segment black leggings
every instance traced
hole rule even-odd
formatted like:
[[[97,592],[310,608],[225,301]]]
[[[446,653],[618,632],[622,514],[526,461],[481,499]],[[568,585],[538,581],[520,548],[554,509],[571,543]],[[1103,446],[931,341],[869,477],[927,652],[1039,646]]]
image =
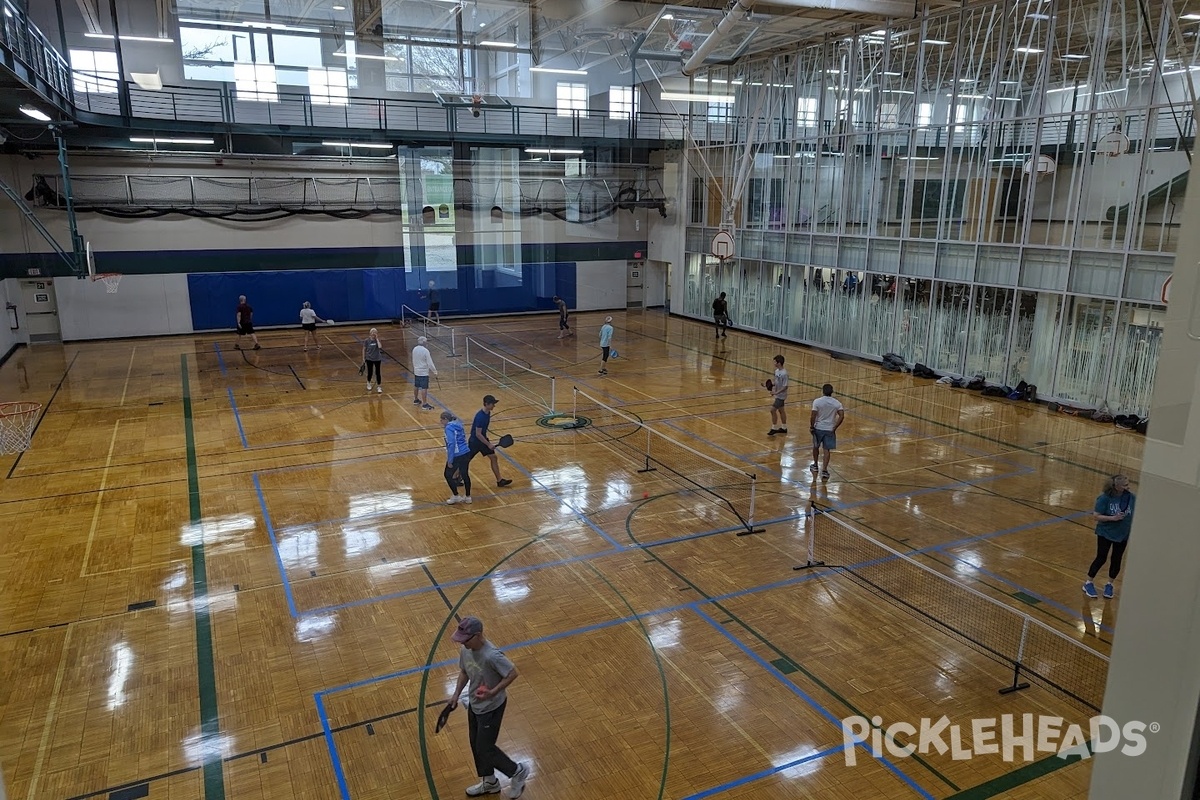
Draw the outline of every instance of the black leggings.
[[[367,381],[371,382],[373,373],[376,384],[381,384],[381,361],[365,360]]]
[[[568,316],[564,314],[559,316],[559,326],[560,330],[569,330],[570,327],[568,323]]]
[[[1127,546],[1128,540],[1117,542],[1112,541],[1102,536],[1097,536],[1097,555],[1090,567],[1088,573],[1089,579],[1095,578],[1108,558],[1111,547],[1112,556],[1109,568],[1109,577],[1112,581],[1118,576],[1121,567],[1123,555]]]
[[[473,454],[469,452],[454,458],[452,464],[446,467],[444,471],[444,477],[453,495],[457,496],[458,492],[455,480],[456,475],[462,480],[465,496],[471,497],[471,480],[469,474],[469,464]]]
[[[517,769],[517,764],[496,745],[506,706],[506,702],[492,711],[478,714],[468,708],[469,738],[478,777],[491,778],[498,771],[511,778]]]

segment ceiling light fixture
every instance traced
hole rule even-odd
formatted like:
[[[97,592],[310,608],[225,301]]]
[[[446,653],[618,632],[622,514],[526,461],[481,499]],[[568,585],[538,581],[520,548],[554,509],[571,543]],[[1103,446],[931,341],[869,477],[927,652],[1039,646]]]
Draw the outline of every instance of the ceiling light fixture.
[[[932,39],[926,39],[922,40],[923,45],[924,44],[936,46],[945,46],[951,44],[951,42],[946,40]]]
[[[398,61],[398,58],[393,56],[366,54],[362,53],[355,53],[353,58],[393,62]],[[350,58],[352,57],[343,52],[336,52],[331,55],[338,57],[345,58]]]
[[[1040,54],[1045,51],[1042,49],[1031,47],[1017,47],[1013,49],[1015,52],[1027,54]]]
[[[487,47],[510,48],[515,48],[517,45],[513,42],[506,42],[491,40],[483,40],[477,43],[480,46]]]
[[[342,5],[332,5],[331,8],[334,11],[342,11],[346,10],[346,7]]]
[[[546,67],[535,66],[530,68],[530,72],[536,72],[554,74],[576,75],[583,76],[589,75],[587,70],[569,69],[565,69]]]
[[[19,110],[25,115],[41,122],[50,122],[51,118],[39,109],[30,105],[20,105]]]
[[[662,92],[660,96],[662,100],[666,101],[681,102],[703,102],[707,103],[732,105],[735,101],[735,97],[731,95],[701,94],[696,94],[681,92]]]
[[[133,143],[166,144],[214,145],[214,140],[210,138],[182,138],[168,137],[164,138],[150,137],[130,137],[129,141]]]
[[[120,41],[128,41],[154,43],[165,43],[167,44],[174,43],[174,39],[161,37],[149,37],[130,35],[119,35]],[[113,40],[114,36],[108,34],[88,32],[83,35],[88,38]]]
[[[1073,61],[1081,61],[1086,60],[1090,57],[1085,54],[1067,54],[1060,56],[1060,60]]]

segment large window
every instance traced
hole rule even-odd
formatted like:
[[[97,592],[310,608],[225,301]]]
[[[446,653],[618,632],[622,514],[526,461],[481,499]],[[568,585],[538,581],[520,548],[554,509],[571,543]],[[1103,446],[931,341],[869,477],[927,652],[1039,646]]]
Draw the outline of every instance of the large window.
[[[120,77],[115,52],[80,49],[70,49],[69,54],[73,74],[74,92],[81,93],[114,94],[117,90],[117,83]]]
[[[614,119],[630,119],[638,112],[638,93],[635,87],[610,86],[609,93],[609,118]]]
[[[819,108],[819,103],[817,98],[809,97],[798,97],[797,122],[798,127],[813,128],[817,127]]]
[[[266,102],[278,102],[276,67],[272,64],[235,63],[234,70],[236,96],[238,100]]]
[[[319,68],[315,67],[308,70],[309,83],[311,102],[315,105],[348,105],[348,85],[346,72],[342,70]]]
[[[567,117],[572,116],[579,112],[586,112],[588,105],[588,87],[586,83],[559,82],[557,85],[556,98],[557,115]]]
[[[930,103],[919,103],[917,107],[916,124],[919,127],[924,127],[932,124],[934,106]]]

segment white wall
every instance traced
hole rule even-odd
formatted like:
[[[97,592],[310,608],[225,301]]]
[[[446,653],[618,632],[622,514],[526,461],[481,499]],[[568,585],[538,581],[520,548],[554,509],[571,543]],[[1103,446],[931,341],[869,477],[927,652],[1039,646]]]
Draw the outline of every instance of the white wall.
[[[576,309],[582,311],[591,310],[626,309],[626,275],[627,263],[623,261],[606,261],[584,262],[577,262],[576,280],[577,282]]]
[[[20,286],[16,279],[0,280],[0,311],[4,312],[0,320],[0,356],[7,354],[14,344],[28,343],[28,335],[25,329],[24,309],[22,307]],[[19,330],[10,330],[10,315],[6,306],[7,302],[17,306],[17,311]]]
[[[85,279],[59,278],[54,281],[63,341],[186,333],[193,331],[188,292],[187,276],[183,274],[158,275],[127,275],[122,279],[117,294],[108,294],[102,282]]]

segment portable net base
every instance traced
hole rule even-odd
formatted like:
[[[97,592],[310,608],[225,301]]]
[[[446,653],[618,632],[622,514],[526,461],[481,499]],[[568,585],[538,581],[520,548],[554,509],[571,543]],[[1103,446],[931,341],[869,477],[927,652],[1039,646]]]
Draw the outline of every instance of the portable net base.
[[[1101,709],[1110,659],[1090,647],[1036,619],[947,576],[856,529],[831,510],[810,503],[808,515],[808,562],[793,569],[825,569],[850,578],[853,582],[926,623],[1012,670],[1012,682],[999,690],[1002,695],[1029,687],[1029,679],[1072,699],[1095,712]]]
[[[0,455],[9,455],[23,452],[29,448],[32,436],[42,405],[31,402],[8,402],[0,404]]]

